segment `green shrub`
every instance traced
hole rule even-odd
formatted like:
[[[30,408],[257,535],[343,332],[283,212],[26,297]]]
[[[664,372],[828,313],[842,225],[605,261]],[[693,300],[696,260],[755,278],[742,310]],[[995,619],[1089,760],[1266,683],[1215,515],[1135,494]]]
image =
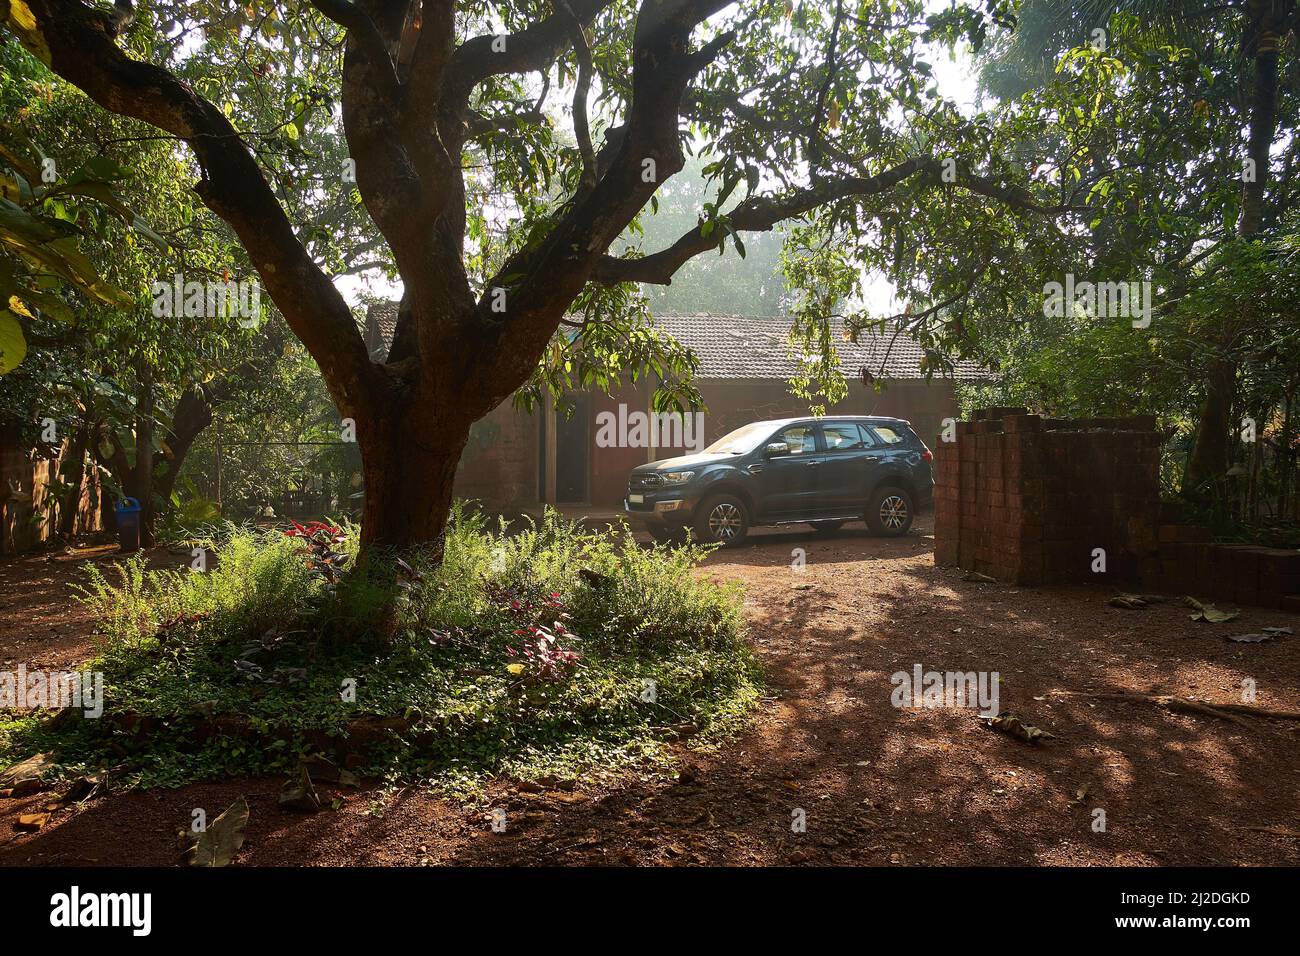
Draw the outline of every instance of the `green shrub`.
[[[686,730],[703,747],[737,728],[757,696],[757,669],[744,635],[738,590],[699,579],[692,573],[703,549],[642,549],[628,535],[588,532],[553,515],[513,535],[457,508],[452,516],[441,564],[428,552],[393,557],[370,552],[356,568],[357,528],[323,533],[311,560],[302,539],[226,525],[214,546],[208,572],[147,571],[136,556],[107,577],[94,567],[82,597],[95,612],[106,644],[91,668],[104,672],[106,711],[104,719],[61,721],[54,727],[25,718],[8,726],[10,757],[50,747],[69,773],[126,762],[134,782],[171,784],[224,774],[266,772],[290,766],[301,753],[350,750],[358,719],[403,718],[365,749],[371,773],[465,784],[499,771],[521,776],[614,772],[632,762],[667,765],[673,740]],[[196,729],[232,718],[241,731],[202,735]]]

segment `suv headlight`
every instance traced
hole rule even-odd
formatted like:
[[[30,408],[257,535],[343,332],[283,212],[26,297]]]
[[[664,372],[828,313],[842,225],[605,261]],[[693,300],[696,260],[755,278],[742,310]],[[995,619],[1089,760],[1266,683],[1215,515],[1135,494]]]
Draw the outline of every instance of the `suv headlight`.
[[[660,473],[661,477],[665,484],[673,485],[676,484],[682,484],[690,481],[695,475],[695,471],[684,471],[682,472],[674,472]]]

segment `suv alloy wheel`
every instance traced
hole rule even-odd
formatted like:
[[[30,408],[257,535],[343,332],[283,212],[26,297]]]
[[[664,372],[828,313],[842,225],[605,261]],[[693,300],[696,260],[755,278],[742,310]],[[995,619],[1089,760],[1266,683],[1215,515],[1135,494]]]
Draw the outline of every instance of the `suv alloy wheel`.
[[[910,529],[913,519],[914,510],[911,496],[906,490],[896,487],[883,487],[876,490],[870,498],[865,516],[866,524],[874,534],[885,536],[901,536]]]
[[[733,495],[720,494],[709,498],[703,502],[697,513],[695,526],[698,537],[705,543],[720,543],[726,547],[735,547],[744,541],[748,532],[750,521],[745,504]]]

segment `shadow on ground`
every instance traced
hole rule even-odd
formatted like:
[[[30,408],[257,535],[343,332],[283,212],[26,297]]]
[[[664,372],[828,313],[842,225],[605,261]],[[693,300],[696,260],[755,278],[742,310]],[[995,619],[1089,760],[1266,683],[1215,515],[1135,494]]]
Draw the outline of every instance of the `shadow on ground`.
[[[1300,647],[1294,638],[1250,646],[1227,642],[1226,634],[1297,621],[1286,614],[1249,609],[1229,624],[1194,623],[1175,602],[1136,612],[1109,607],[1106,590],[1086,587],[1031,589],[965,582],[958,571],[933,567],[927,519],[904,539],[878,539],[850,526],[830,536],[797,529],[757,533],[751,545],[711,555],[700,574],[744,583],[752,638],[768,671],[768,695],[748,731],[713,755],[685,751],[678,780],[632,775],[620,786],[528,793],[500,780],[479,806],[460,806],[415,790],[342,792],[343,807],[305,817],[276,806],[280,779],[251,779],[113,796],[61,814],[38,834],[16,835],[12,821],[49,797],[0,801],[0,864],[174,863],[176,832],[200,806],[212,817],[242,793],[252,806],[242,864],[942,864],[1300,864],[1300,722],[1246,719],[1242,724],[1131,702],[1062,694],[1167,693],[1218,703],[1241,702],[1243,680],[1254,681],[1260,706],[1296,710],[1300,701]],[[990,730],[972,709],[895,709],[890,676],[918,664],[927,670],[998,672],[1001,707],[1057,736],[1034,746]],[[488,810],[505,809],[505,832],[492,832]],[[805,569],[795,570],[795,548],[804,551]]]

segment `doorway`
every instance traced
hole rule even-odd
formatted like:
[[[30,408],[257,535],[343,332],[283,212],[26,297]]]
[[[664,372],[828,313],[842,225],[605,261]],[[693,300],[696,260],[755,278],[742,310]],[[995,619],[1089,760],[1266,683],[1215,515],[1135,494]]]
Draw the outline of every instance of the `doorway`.
[[[583,393],[571,396],[574,408],[571,417],[567,417],[558,409],[555,414],[556,448],[555,468],[556,478],[556,504],[587,504],[590,498],[589,482],[591,438],[590,434],[591,414],[591,396]]]

